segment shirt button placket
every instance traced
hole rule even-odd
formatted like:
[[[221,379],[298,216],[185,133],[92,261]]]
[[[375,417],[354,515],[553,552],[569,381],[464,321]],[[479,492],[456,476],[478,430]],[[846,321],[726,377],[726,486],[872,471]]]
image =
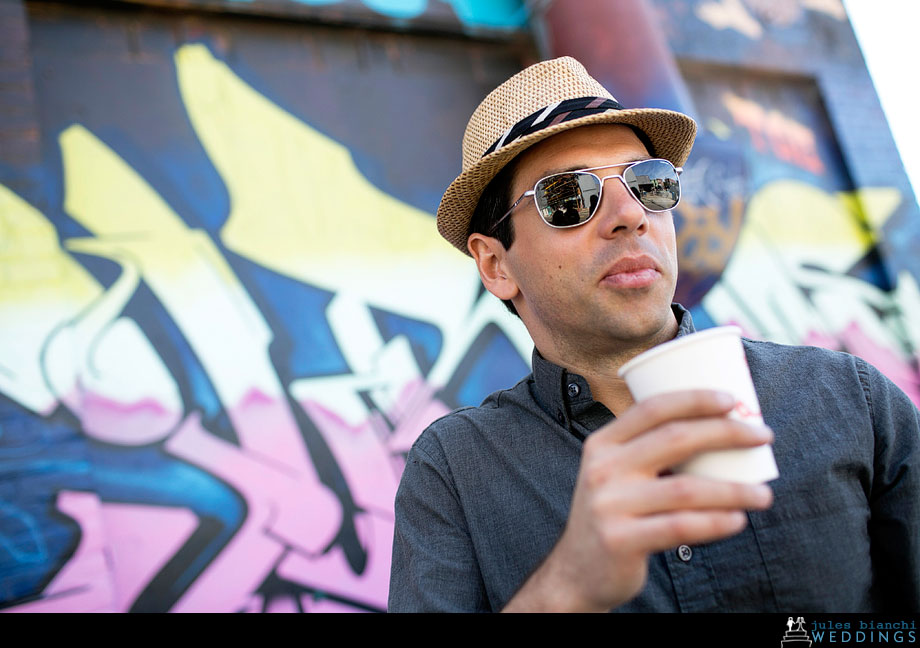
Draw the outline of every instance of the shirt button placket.
[[[706,554],[706,547],[693,547],[683,544],[668,552],[664,557],[672,582],[680,611],[686,612],[718,611],[720,603],[716,583],[709,559]]]

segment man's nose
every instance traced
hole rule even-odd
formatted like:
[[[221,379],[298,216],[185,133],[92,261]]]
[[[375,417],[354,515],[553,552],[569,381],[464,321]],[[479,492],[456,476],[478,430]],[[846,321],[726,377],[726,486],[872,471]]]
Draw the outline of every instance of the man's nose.
[[[598,219],[597,227],[601,235],[607,237],[612,237],[630,233],[642,235],[649,230],[648,213],[629,190],[621,178],[614,176],[605,179],[601,199],[595,219]]]

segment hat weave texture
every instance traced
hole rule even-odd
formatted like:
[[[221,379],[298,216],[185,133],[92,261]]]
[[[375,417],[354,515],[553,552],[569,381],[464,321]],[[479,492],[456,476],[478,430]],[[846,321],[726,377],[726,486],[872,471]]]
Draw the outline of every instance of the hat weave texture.
[[[589,97],[616,100],[601,84],[591,77],[580,63],[571,57],[563,57],[535,64],[514,75],[490,93],[477,108],[471,117],[464,134],[462,145],[462,172],[445,191],[437,212],[437,226],[441,235],[453,245],[466,254],[469,223],[482,192],[499,171],[523,150],[553,135],[577,127],[603,123],[632,125],[645,133],[655,149],[654,154],[670,161],[676,166],[683,166],[690,152],[696,131],[696,124],[690,117],[677,112],[660,109],[609,109],[584,116],[541,120],[541,116],[548,113],[561,101]],[[525,135],[501,141],[514,127],[529,118],[534,124]],[[498,143],[494,151],[483,154]]]

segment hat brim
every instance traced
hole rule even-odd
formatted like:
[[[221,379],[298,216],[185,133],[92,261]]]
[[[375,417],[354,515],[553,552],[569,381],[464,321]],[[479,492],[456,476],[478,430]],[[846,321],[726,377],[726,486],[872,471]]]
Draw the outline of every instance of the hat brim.
[[[549,137],[573,128],[597,124],[621,124],[634,126],[645,133],[654,148],[654,155],[672,162],[676,166],[683,166],[691,151],[696,131],[696,124],[690,117],[678,112],[660,109],[632,109],[622,110],[612,109],[607,111],[559,123],[523,137],[485,156],[457,177],[445,191],[437,211],[437,227],[441,235],[456,248],[470,256],[467,246],[468,233],[470,220],[483,191],[490,181],[515,157],[529,147]]]

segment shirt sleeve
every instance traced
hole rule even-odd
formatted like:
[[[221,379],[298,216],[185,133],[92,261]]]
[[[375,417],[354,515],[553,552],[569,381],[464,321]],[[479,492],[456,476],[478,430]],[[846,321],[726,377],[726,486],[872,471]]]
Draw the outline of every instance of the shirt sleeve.
[[[878,609],[888,612],[920,612],[920,412],[905,394],[878,370],[860,360],[858,370],[870,409],[875,437],[875,458],[874,475],[870,497],[871,514],[869,530]]]
[[[446,461],[435,459],[417,443],[410,452],[395,500],[395,530],[388,605],[388,612],[469,612],[490,611],[472,543]]]

